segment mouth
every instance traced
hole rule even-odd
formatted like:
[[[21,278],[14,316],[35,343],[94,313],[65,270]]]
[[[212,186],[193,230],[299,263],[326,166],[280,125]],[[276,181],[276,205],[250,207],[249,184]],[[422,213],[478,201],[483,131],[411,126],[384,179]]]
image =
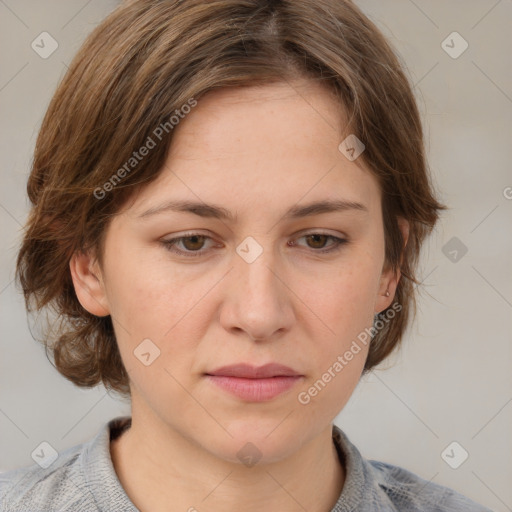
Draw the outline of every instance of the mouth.
[[[259,402],[268,401],[287,391],[297,384],[305,376],[291,368],[280,364],[272,363],[259,367],[255,367],[244,363],[222,367],[204,374],[209,381],[225,391],[243,400],[253,402]]]
[[[260,379],[278,377],[288,377],[301,376],[301,374],[290,367],[275,363],[271,363],[258,367],[253,366],[245,363],[233,364],[235,365],[224,366],[212,371],[206,373],[206,375],[255,379]]]

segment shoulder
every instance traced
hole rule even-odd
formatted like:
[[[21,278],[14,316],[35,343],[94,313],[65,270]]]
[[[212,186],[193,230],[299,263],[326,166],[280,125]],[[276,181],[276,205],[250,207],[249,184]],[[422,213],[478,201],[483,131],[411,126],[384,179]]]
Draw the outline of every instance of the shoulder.
[[[37,464],[0,473],[0,512],[97,512],[101,510],[130,512],[138,510],[130,501],[117,478],[110,455],[110,441],[115,438],[131,424],[131,417],[117,417],[104,424],[97,434],[87,441],[62,451],[50,465],[41,467]]]
[[[57,460],[47,468],[43,468],[36,464],[11,470],[0,474],[0,512],[24,512],[40,510],[67,510],[71,506],[78,510],[87,505],[90,500],[81,491],[81,478],[79,466],[79,459],[84,445],[81,444],[70,448],[60,454]]]
[[[452,489],[424,479],[413,473],[401,467],[374,460],[366,461],[374,476],[376,483],[398,510],[430,512],[492,512],[491,510],[473,501]]]
[[[364,458],[358,449],[338,426],[333,425],[333,437],[335,445],[339,450],[340,458],[346,469],[346,475],[343,489],[334,511],[347,509],[361,511],[369,510],[383,512],[396,512],[400,511],[415,512],[492,512],[491,510],[480,505],[452,489],[424,479],[404,468],[387,463]]]

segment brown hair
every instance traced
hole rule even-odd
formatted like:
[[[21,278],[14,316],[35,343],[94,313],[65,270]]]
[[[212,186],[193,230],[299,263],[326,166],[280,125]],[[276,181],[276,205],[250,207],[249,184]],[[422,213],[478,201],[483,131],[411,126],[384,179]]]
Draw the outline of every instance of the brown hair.
[[[94,29],[76,55],[50,103],[39,133],[27,189],[32,206],[17,261],[16,276],[22,288],[28,312],[48,306],[55,314],[52,337],[46,332],[45,347],[52,352],[57,370],[78,386],[91,387],[102,382],[107,388],[129,397],[129,380],[118,349],[110,316],[97,317],[85,311],[76,297],[68,264],[74,252],[94,248],[101,266],[103,237],[109,221],[135,192],[155,179],[162,169],[173,133],[170,115],[182,116],[186,105],[217,88],[263,84],[304,77],[321,81],[350,115],[349,129],[367,146],[360,157],[377,178],[381,186],[386,263],[402,271],[395,298],[402,308],[372,339],[364,371],[380,363],[401,342],[412,310],[416,314],[415,270],[421,245],[438,220],[439,210],[446,209],[434,196],[426,161],[421,120],[405,68],[378,28],[349,0],[195,0],[175,1],[133,0],[122,4]],[[161,138],[142,160],[127,168],[134,151],[145,145],[159,126]],[[397,221],[398,214],[410,222],[409,239],[405,249]]]

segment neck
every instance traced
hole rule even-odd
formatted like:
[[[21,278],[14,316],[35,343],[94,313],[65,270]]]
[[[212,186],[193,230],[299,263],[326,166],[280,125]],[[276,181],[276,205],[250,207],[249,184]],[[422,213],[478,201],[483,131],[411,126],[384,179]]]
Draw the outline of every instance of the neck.
[[[209,512],[227,512],[243,510],[249,512],[264,510],[269,512],[286,510],[292,512],[330,512],[339,497],[345,478],[345,473],[332,439],[332,428],[331,424],[297,451],[276,462],[247,466],[218,458],[195,442],[165,425],[155,428],[132,414],[132,426],[117,439],[111,442],[110,449],[114,468],[126,493],[135,506],[142,512],[199,511],[206,508]],[[145,435],[150,430],[153,435]]]

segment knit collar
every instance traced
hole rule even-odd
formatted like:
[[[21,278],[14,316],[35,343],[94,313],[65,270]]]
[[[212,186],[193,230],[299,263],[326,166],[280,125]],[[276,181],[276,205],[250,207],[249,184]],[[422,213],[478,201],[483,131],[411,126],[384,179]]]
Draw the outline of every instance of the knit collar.
[[[131,417],[127,416],[114,418],[104,425],[97,435],[84,445],[84,449],[81,458],[81,469],[88,488],[100,510],[122,510],[126,512],[139,512],[127,495],[118,478],[114,468],[110,452],[110,441],[118,437],[131,426]],[[350,512],[356,509],[361,504],[363,496],[369,496],[374,488],[370,466],[362,457],[360,453],[338,426],[332,425],[333,441],[345,471],[345,479],[343,489],[331,512]]]

